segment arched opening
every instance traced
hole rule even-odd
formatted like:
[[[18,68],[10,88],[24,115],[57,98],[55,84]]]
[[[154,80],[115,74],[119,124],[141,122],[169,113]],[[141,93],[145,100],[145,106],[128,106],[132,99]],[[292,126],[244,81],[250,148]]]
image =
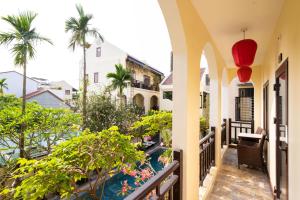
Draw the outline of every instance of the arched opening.
[[[141,108],[144,108],[144,96],[143,95],[138,93],[139,94],[136,94],[133,98],[133,104]]]
[[[153,110],[159,110],[158,99],[158,97],[154,95],[150,98],[150,109]]]

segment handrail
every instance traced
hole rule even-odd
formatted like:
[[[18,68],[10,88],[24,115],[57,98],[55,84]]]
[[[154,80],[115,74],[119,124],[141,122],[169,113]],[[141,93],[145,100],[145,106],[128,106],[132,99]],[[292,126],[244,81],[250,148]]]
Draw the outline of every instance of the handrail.
[[[228,121],[229,129],[229,144],[233,143],[237,144],[237,139],[238,131],[241,132],[243,131],[247,133],[250,132],[250,133],[254,133],[254,121],[232,121],[231,117],[230,119],[229,117],[229,123]],[[234,133],[232,136],[232,132]],[[233,138],[231,137],[234,136]]]
[[[203,182],[205,178],[209,172],[211,167],[215,165],[215,127],[211,127],[211,132],[206,136],[200,140],[200,145],[199,143],[200,151],[199,159],[200,163],[200,169],[199,173],[200,185],[203,185]]]
[[[182,187],[181,183],[182,175],[182,151],[174,151],[174,161],[165,168],[157,173],[157,174],[140,187],[138,188],[132,193],[123,200],[141,200],[145,198],[151,191],[155,190],[156,192],[156,199],[160,199],[169,192],[169,196],[170,195],[177,193],[174,199],[179,200],[181,199],[182,192],[181,194]],[[162,184],[164,180],[166,180],[165,184]],[[166,179],[169,177],[170,176],[171,177],[167,180]],[[171,191],[172,189],[173,187],[173,192]],[[174,187],[176,186],[177,188]]]

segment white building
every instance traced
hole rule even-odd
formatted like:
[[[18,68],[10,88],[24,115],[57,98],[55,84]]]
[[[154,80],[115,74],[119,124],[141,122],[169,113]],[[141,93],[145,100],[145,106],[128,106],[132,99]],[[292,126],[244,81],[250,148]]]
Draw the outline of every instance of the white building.
[[[125,101],[129,103],[133,103],[145,109],[146,112],[151,109],[159,109],[159,84],[164,77],[163,73],[153,68],[147,64],[129,55],[125,52],[112,44],[106,41],[102,43],[96,43],[91,46],[87,51],[87,59],[86,57],[87,64],[88,86],[88,92],[98,92],[104,89],[104,87],[108,86],[111,84],[110,80],[105,76],[111,72],[115,72],[115,64],[121,64],[129,70],[130,70],[132,74],[132,78],[131,82],[128,87],[124,91],[124,97]],[[113,94],[115,98],[117,98],[116,91]]]
[[[66,102],[51,91],[51,90],[40,89],[36,91],[28,94],[25,96],[26,102],[36,102],[42,106],[48,108],[70,108],[70,106],[69,105],[65,103]]]
[[[33,77],[31,78],[39,82],[39,88],[51,91],[53,93],[61,99],[63,99],[66,103],[71,104],[72,104],[72,100],[74,99],[74,95],[77,94],[77,89],[73,88],[70,84],[63,80],[61,81],[52,81],[52,82],[47,79],[35,77]]]
[[[15,71],[7,71],[5,72],[0,72],[0,79],[6,79],[6,81],[8,89],[5,89],[4,87],[4,94],[11,94],[16,96],[17,97],[22,97],[23,85],[23,74],[20,73]],[[26,94],[28,94],[38,90],[40,83],[37,81],[31,78],[27,77],[26,80]]]
[[[46,96],[52,96],[46,101],[55,100],[60,102],[58,103],[52,102],[56,105],[51,107],[59,107],[59,106],[61,100],[67,104],[71,105],[72,103],[73,96],[78,91],[65,81],[50,82],[48,79],[34,77],[30,78],[31,77],[26,77],[26,96],[36,94],[33,99],[37,101],[42,105],[49,105],[52,103],[45,103],[42,99]],[[16,71],[7,71],[5,72],[0,72],[0,79],[6,79],[7,88],[8,89],[4,88],[4,94],[9,94],[14,95],[19,98],[23,96],[23,74]],[[61,107],[69,107],[68,105],[64,105]],[[41,103],[37,100],[42,100]],[[46,92],[41,92],[42,91],[48,91]],[[44,96],[41,98],[39,97]],[[52,106],[45,106],[50,107]],[[56,99],[59,98],[59,100]]]
[[[200,88],[200,116],[204,116],[209,114],[209,100],[210,82],[208,70],[207,68],[200,68],[200,83],[201,81]],[[160,87],[160,109],[163,110],[172,111],[173,109],[173,73],[171,72],[169,76],[168,76],[161,82]]]

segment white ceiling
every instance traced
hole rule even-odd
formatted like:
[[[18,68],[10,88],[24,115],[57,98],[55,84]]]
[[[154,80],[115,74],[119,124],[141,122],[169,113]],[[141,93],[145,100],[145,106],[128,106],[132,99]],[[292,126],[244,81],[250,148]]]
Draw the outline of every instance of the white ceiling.
[[[247,28],[246,37],[253,39],[257,42],[258,46],[254,65],[257,65],[261,63],[269,43],[270,38],[273,33],[278,17],[279,17],[284,0],[192,0],[193,3],[199,15],[206,26],[223,57],[228,67],[233,67],[234,63],[231,52],[231,49],[234,43],[243,38],[242,28]]]

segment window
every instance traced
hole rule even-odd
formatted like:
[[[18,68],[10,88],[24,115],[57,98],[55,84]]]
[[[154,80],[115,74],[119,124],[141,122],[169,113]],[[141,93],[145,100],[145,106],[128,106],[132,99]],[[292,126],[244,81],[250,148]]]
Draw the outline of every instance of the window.
[[[94,83],[98,83],[98,72],[95,72],[94,75]]]
[[[101,57],[101,47],[97,47],[96,50],[96,57]]]
[[[172,91],[164,91],[163,94],[163,99],[168,99],[172,101]]]
[[[65,95],[70,95],[70,90],[65,90]]]

